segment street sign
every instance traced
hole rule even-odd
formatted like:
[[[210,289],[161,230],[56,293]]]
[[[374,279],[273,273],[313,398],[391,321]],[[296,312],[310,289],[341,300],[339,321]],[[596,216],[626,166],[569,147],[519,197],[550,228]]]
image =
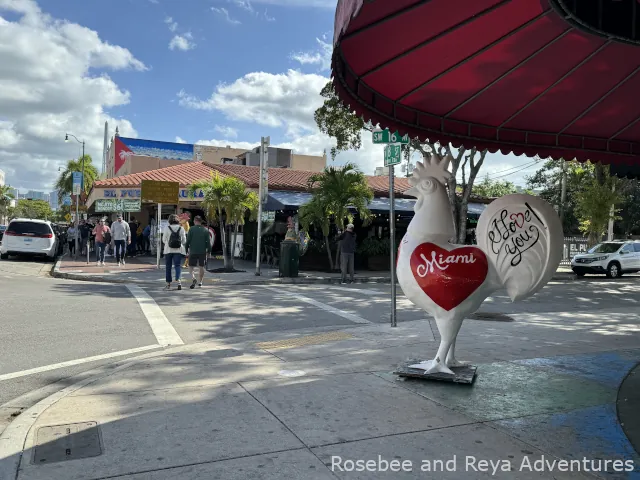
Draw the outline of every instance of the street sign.
[[[264,211],[266,212],[262,212],[262,221],[265,222],[274,222],[275,220],[275,211]]]
[[[81,185],[79,184],[74,184],[73,187],[73,194],[75,195],[79,195],[81,191]]]
[[[401,144],[390,144],[385,147],[384,156],[384,166],[386,167],[394,165],[400,164],[402,160],[402,151]]]
[[[397,143],[402,144],[409,144],[410,140],[408,135],[401,136],[397,130],[395,133],[389,133],[391,132],[387,129],[383,130],[373,130],[373,144],[393,144]]]
[[[67,222],[71,222],[72,218],[72,217],[70,214],[66,214],[64,218],[65,218]]]
[[[75,192],[80,190],[82,183],[82,173],[80,172],[72,172],[72,181],[74,194]]]
[[[71,196],[65,196],[63,199],[63,205],[68,206],[72,205]]]
[[[174,205],[178,203],[179,193],[179,183],[177,182],[142,180],[141,185],[141,198],[142,202]]]
[[[137,212],[141,211],[141,200],[117,199],[97,199],[95,203],[95,213],[100,213],[132,212]]]

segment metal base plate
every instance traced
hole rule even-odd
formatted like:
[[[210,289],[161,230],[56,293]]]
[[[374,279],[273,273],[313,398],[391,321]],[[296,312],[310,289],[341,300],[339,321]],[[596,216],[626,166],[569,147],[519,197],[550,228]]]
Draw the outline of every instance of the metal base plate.
[[[400,365],[396,369],[393,373],[401,377],[416,378],[426,380],[431,380],[464,384],[473,384],[476,374],[477,366],[471,365],[467,365],[459,367],[452,367],[451,369],[455,375],[451,375],[442,373],[425,373],[425,371],[420,369],[409,368],[409,365],[420,363],[421,360],[415,359],[411,359]]]
[[[51,463],[93,457],[102,455],[102,448],[99,429],[97,422],[85,422],[81,423],[50,426],[44,426],[37,429],[32,463],[37,464]]]

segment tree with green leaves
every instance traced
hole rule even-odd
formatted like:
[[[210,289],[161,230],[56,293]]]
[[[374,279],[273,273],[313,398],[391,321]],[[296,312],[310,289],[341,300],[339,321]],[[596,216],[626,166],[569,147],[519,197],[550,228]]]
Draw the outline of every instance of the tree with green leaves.
[[[258,195],[254,192],[247,190],[245,183],[234,177],[229,177],[225,179],[227,184],[227,195],[223,206],[226,214],[227,223],[234,225],[232,248],[230,259],[231,270],[234,270],[234,252],[238,233],[239,225],[244,225],[248,213],[249,221],[257,220],[259,201]]]
[[[618,225],[623,232],[625,236],[640,233],[640,182],[636,179],[627,181],[625,187],[621,191],[621,196]]]
[[[592,170],[593,174],[584,177],[580,188],[575,194],[576,208],[576,213],[580,223],[580,229],[588,238],[588,244],[592,246],[600,242],[608,227],[609,221],[617,218],[613,210],[614,206],[622,201],[621,189],[623,188],[623,181],[609,174],[609,167],[597,163]]]
[[[5,186],[0,186],[0,224],[6,222],[11,204],[14,199],[13,188],[8,185],[3,185]]]
[[[328,203],[322,197],[313,197],[311,201],[306,204],[301,206],[298,213],[298,219],[304,231],[308,234],[311,226],[318,230],[322,233],[328,257],[330,271],[333,267],[333,262],[331,250],[329,242],[331,212]]]
[[[354,215],[349,211],[350,207],[356,209],[364,225],[369,224],[372,216],[368,206],[374,197],[373,191],[369,186],[365,175],[353,164],[349,163],[341,167],[326,167],[323,172],[311,176],[308,181],[310,189],[314,198],[319,198],[322,204],[327,206],[334,218],[335,224],[339,230],[344,230],[345,220],[352,224]],[[336,253],[336,264],[339,256],[339,249]]]
[[[60,174],[55,183],[55,188],[58,192],[59,202],[62,202],[64,197],[73,194],[73,172],[83,172],[82,163],[82,156],[77,160],[69,160],[66,165],[64,170]],[[84,191],[87,195],[89,193],[95,181],[99,178],[99,174],[96,168],[92,163],[92,159],[90,155],[86,154],[84,157]]]
[[[481,197],[496,198],[511,194],[517,193],[517,189],[513,183],[505,180],[491,180],[487,173],[482,182],[474,185],[472,193]]]
[[[451,178],[448,183],[449,202],[454,216],[456,227],[456,239],[458,243],[464,243],[466,235],[468,204],[476,177],[486,157],[487,151],[479,151],[475,148],[469,149],[462,147],[454,149],[449,145],[442,145],[435,143],[423,142],[419,139],[412,139],[405,151],[405,157],[408,161],[416,152],[424,158],[428,158],[434,154],[451,156]],[[319,130],[336,140],[336,146],[331,149],[331,156],[333,160],[341,151],[358,150],[362,144],[362,134],[373,130],[374,126],[358,117],[347,107],[341,102],[330,81],[325,86],[320,93],[324,100],[322,106],[315,111],[314,117]],[[461,174],[461,193],[457,194],[458,181],[456,177]]]
[[[52,220],[54,215],[48,202],[42,200],[20,199],[13,210],[12,215],[15,218],[23,218],[47,220]]]

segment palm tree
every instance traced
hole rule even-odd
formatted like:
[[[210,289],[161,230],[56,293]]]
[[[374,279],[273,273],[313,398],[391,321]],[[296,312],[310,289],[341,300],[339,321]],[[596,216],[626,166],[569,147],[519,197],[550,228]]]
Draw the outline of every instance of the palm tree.
[[[309,230],[312,225],[321,231],[324,239],[329,261],[329,269],[331,270],[333,263],[331,251],[329,243],[329,237],[331,212],[327,203],[321,197],[314,197],[310,202],[300,207],[298,214],[299,221],[304,231],[308,234]]]
[[[14,196],[12,192],[13,188],[8,185],[4,186],[0,186],[0,223],[4,222],[6,218]]]
[[[224,208],[229,205],[230,189],[229,177],[221,177],[218,172],[211,173],[211,179],[193,183],[189,188],[189,194],[192,198],[198,189],[203,191],[203,199],[201,204],[210,222],[219,224],[220,228],[224,263],[225,270],[232,271],[233,268],[230,263],[227,252],[226,230],[225,219],[223,216]]]
[[[57,189],[58,193],[59,202],[62,202],[64,197],[73,194],[73,172],[82,172],[82,157],[77,160],[69,160],[64,170],[63,170],[55,183],[55,188]],[[92,159],[90,155],[86,154],[84,157],[84,191],[87,195],[92,187],[95,181],[99,178],[99,174],[96,168],[92,163]]]
[[[345,218],[349,223],[353,222],[353,217],[348,208],[356,208],[365,226],[371,221],[371,213],[367,206],[374,196],[372,189],[368,185],[367,178],[354,164],[348,163],[341,167],[328,167],[321,173],[309,177],[309,185],[315,198],[321,198],[323,203],[334,216],[335,223],[339,230],[343,230]],[[336,269],[338,260],[339,245],[336,254]]]
[[[233,239],[230,258],[231,269],[234,270],[234,255],[239,225],[244,225],[246,212],[249,212],[249,220],[252,221],[257,219],[259,199],[257,194],[246,189],[246,185],[240,180],[234,177],[229,177],[225,179],[228,187],[226,200],[224,203],[224,208],[226,215],[227,223],[234,225]]]

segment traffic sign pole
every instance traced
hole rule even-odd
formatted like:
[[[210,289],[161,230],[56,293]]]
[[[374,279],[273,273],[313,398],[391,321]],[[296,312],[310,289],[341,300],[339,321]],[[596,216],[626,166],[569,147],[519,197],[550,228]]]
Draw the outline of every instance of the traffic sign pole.
[[[391,323],[391,327],[397,327],[396,310],[396,263],[395,259],[396,255],[395,236],[395,216],[394,193],[394,165],[389,165],[389,193],[390,205],[389,209],[390,221],[390,259],[391,263],[390,267],[391,275],[391,313],[390,317]]]

